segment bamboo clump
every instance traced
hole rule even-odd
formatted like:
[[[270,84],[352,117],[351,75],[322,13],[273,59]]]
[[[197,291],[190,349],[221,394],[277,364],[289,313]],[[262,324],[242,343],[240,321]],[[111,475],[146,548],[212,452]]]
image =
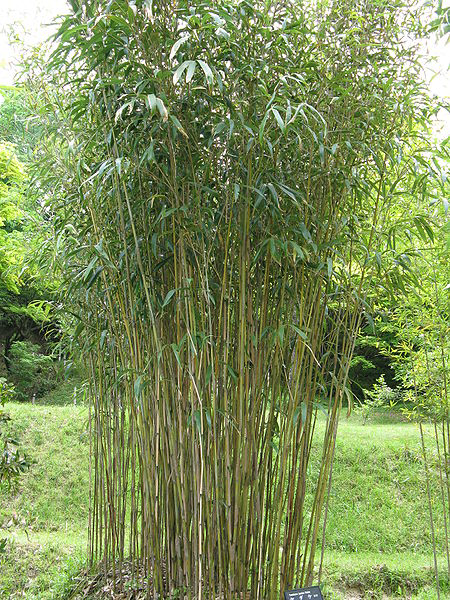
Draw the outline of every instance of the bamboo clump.
[[[400,45],[400,34],[385,27],[386,7],[370,8],[352,2],[324,7],[279,3],[193,3],[190,7],[181,2],[71,1],[72,13],[63,22],[55,49],[38,92],[63,156],[50,163],[63,201],[55,212],[67,295],[75,314],[75,340],[90,372],[92,471],[89,552],[92,561],[119,575],[126,560],[138,581],[144,579],[148,597],[225,598],[273,599],[290,587],[311,584],[342,403],[348,394],[348,371],[359,326],[364,316],[366,282],[373,278],[379,218],[393,189],[385,184],[395,159],[393,148],[407,131],[407,117],[416,105],[398,109],[398,99],[410,86],[416,90],[414,61],[403,60],[413,51]],[[379,62],[396,75],[384,82],[367,62],[376,47]],[[311,452],[321,452],[321,468],[315,476],[310,473]],[[371,29],[355,21],[355,11],[370,11]],[[359,26],[360,42],[334,34]],[[373,101],[374,85],[384,101]],[[319,427],[318,408],[326,413]]]

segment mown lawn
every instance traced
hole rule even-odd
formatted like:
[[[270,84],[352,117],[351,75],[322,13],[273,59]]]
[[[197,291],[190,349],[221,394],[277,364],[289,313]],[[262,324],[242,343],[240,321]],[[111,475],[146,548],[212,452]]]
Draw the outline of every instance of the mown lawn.
[[[344,418],[340,424],[326,539],[327,547],[323,576],[323,588],[329,598],[413,598],[420,600],[435,598],[433,564],[424,475],[417,425],[385,419],[363,425],[359,417],[353,416],[348,420]],[[50,396],[46,405],[10,404],[7,408],[12,418],[10,428],[34,462],[31,469],[21,478],[18,488],[12,493],[5,491],[0,496],[0,538],[8,538],[7,550],[0,557],[0,598],[14,600],[20,598],[42,600],[63,599],[70,588],[72,579],[81,568],[86,555],[89,488],[87,410],[84,406],[62,405],[65,392],[57,391],[55,403]],[[443,520],[438,503],[434,506],[441,567],[444,574]],[[441,598],[450,598],[448,580],[441,576]],[[317,469],[321,453],[319,444],[312,457],[311,474]]]

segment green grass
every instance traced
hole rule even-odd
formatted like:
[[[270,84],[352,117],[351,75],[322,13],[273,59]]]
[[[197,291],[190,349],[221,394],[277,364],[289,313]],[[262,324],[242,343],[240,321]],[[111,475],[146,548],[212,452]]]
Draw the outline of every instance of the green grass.
[[[382,424],[362,424],[357,418],[341,422],[338,437],[327,536],[328,548],[352,553],[365,552],[378,552],[391,553],[409,551],[421,553],[432,552],[425,481],[418,429],[416,425],[408,423]],[[444,542],[442,508],[437,502],[434,508],[437,538],[441,550]]]
[[[11,492],[4,490],[0,493],[0,539],[6,537],[8,541],[7,551],[0,555],[0,598],[11,600],[26,598],[30,600],[46,600],[63,598],[74,574],[78,572],[85,558],[87,538],[87,525],[89,498],[88,493],[88,438],[86,429],[88,413],[86,407],[69,405],[57,406],[63,397],[72,402],[70,385],[65,385],[63,390],[54,390],[57,402],[49,394],[46,404],[9,404],[6,408],[12,419],[8,425],[10,431],[33,462],[31,469],[21,477],[16,489]]]
[[[0,525],[12,519],[19,522],[29,531],[85,531],[88,511],[88,439],[87,424],[88,412],[85,407],[61,406],[35,406],[24,404],[7,404],[6,409],[12,419],[8,426],[12,436],[20,441],[23,449],[34,463],[29,471],[22,476],[15,493],[10,494],[5,491],[1,496],[0,511]]]
[[[65,535],[60,531],[49,534],[41,532],[31,532],[27,535],[17,531],[8,531],[8,545],[4,553],[0,555],[0,598],[11,600],[22,598],[37,600],[62,599],[72,587],[73,579],[83,566],[85,558],[85,536],[73,534],[69,530]],[[6,533],[0,530],[0,535]]]
[[[85,403],[83,381],[83,377],[77,373],[67,379],[57,387],[36,400],[36,404],[42,405],[61,406],[78,404],[79,405]]]
[[[436,597],[433,585],[432,554],[419,434],[415,424],[383,419],[363,425],[359,416],[340,423],[327,530],[327,548],[323,578],[325,590],[329,599],[384,598],[412,598],[416,600],[430,600]],[[30,471],[24,474],[14,493],[0,493],[0,538],[8,537],[8,550],[0,556],[0,598],[13,600],[20,598],[41,600],[62,599],[85,559],[89,494],[87,416],[87,407],[73,405],[72,390],[66,385],[35,406],[28,404],[11,404],[6,407],[12,418],[9,428],[34,462]],[[436,503],[437,534],[443,568],[443,542],[442,515]],[[318,445],[312,454],[311,475],[317,469],[321,453]],[[442,578],[442,598],[450,598],[448,581]]]

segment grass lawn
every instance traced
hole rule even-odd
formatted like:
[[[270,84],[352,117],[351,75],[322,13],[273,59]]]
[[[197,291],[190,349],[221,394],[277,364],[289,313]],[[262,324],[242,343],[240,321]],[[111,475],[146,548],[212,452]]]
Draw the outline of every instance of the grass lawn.
[[[7,405],[7,411],[13,419],[8,426],[34,463],[30,470],[21,477],[18,489],[10,493],[5,490],[0,495],[0,539],[6,537],[9,541],[6,552],[0,555],[0,599],[26,598],[30,600],[64,598],[64,590],[70,582],[70,578],[80,567],[86,555],[89,481],[88,458],[89,448],[87,430],[88,410],[80,406],[34,405],[24,403]]]
[[[433,564],[425,485],[418,430],[414,424],[383,419],[363,425],[359,416],[341,419],[329,509],[323,577],[323,587],[329,599],[392,598],[411,598],[422,600],[435,598]],[[64,394],[70,400],[71,391],[66,387],[35,406],[28,404],[9,404],[7,409],[12,418],[9,427],[35,464],[24,474],[16,491],[0,493],[0,538],[8,538],[7,550],[0,555],[0,598],[14,600],[20,598],[43,600],[64,598],[74,576],[81,568],[86,554],[89,493],[87,410],[84,406],[64,405]],[[450,586],[444,575],[443,518],[436,503],[436,530],[442,569],[441,598],[450,598]],[[311,475],[318,467],[321,453],[319,445],[312,456]]]

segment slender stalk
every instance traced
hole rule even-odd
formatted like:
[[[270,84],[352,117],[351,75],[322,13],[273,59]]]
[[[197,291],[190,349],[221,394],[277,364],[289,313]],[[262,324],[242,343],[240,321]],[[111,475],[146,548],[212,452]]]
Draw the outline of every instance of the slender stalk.
[[[422,450],[424,461],[426,477],[426,484],[430,522],[430,527],[432,539],[434,566],[436,585],[437,598],[439,600],[440,596],[440,590],[439,575],[437,557],[437,553],[432,505],[430,486],[430,477],[426,449],[425,445],[423,427],[421,421],[419,424],[422,448]]]

